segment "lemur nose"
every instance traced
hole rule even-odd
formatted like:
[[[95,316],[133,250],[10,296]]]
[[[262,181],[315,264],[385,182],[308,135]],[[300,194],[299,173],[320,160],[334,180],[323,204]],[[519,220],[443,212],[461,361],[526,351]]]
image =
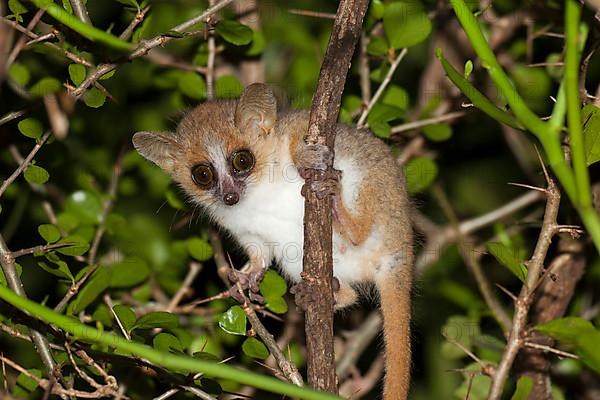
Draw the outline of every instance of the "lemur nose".
[[[225,204],[231,206],[239,202],[239,194],[235,192],[228,192],[230,193],[226,193],[223,197],[223,200]]]

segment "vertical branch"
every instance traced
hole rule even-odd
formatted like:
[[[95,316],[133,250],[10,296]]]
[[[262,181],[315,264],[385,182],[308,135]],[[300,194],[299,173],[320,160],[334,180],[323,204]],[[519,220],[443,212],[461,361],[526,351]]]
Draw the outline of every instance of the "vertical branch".
[[[0,262],[9,287],[17,294],[22,297],[26,297],[26,294],[23,285],[16,269],[15,260],[12,254],[8,248],[2,236],[0,234]],[[35,330],[31,330],[32,341],[47,371],[48,376],[51,378],[55,376],[54,372],[56,365],[52,356],[48,342],[45,336]]]
[[[318,300],[307,304],[305,325],[308,355],[308,382],[314,388],[331,392],[336,392],[336,379],[333,346],[332,245],[332,211],[330,198],[319,199],[312,191],[306,190],[304,226],[303,280],[309,292],[314,293]],[[342,0],[339,5],[324,60],[321,69],[318,83],[311,110],[308,134],[305,139],[308,144],[326,144],[333,151],[335,136],[335,126],[339,112],[342,93],[354,50],[360,35],[362,23],[368,4],[368,0]],[[306,182],[308,188],[312,182],[324,178],[313,170]],[[328,172],[333,172],[330,164]]]
[[[488,396],[488,400],[495,400],[500,399],[512,365],[519,351],[523,345],[528,313],[534,299],[535,290],[538,286],[544,270],[544,262],[553,237],[557,230],[557,217],[561,198],[559,189],[553,181],[547,177],[548,185],[546,190],[547,200],[542,227],[533,255],[527,263],[528,269],[526,280],[515,303],[515,310],[509,336],[500,362],[492,378],[492,382]]]

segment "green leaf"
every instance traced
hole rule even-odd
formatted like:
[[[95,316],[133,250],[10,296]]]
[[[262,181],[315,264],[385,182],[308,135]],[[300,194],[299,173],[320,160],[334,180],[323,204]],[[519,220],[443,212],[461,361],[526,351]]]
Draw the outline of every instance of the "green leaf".
[[[371,36],[371,37],[367,46],[367,54],[375,56],[384,56],[388,55],[389,50],[390,46],[385,38],[378,36]]]
[[[244,45],[249,44],[253,37],[252,29],[236,21],[232,20],[225,20],[218,23],[215,28],[217,33],[224,39],[229,42],[235,45]]]
[[[419,1],[413,0],[405,0],[386,4],[383,17],[383,24],[386,35],[391,46],[395,49],[414,46],[427,38],[432,30],[432,25],[427,14]]]
[[[230,99],[239,97],[244,89],[242,84],[240,83],[238,79],[231,75],[226,75],[217,79],[214,86],[215,96],[218,98],[223,98]]]
[[[403,111],[408,109],[410,102],[410,97],[407,91],[403,88],[397,85],[390,85],[382,97],[381,100],[382,103],[396,107]]]
[[[235,335],[246,335],[246,324],[247,318],[243,310],[240,306],[236,305],[230,308],[224,313],[220,316],[218,322],[220,327],[226,332]]]
[[[242,345],[242,349],[245,354],[250,357],[264,360],[269,356],[269,352],[265,345],[259,340],[253,337],[250,337],[245,340]]]
[[[175,328],[179,325],[178,321],[177,316],[171,313],[159,311],[160,312],[151,312],[145,315],[138,319],[133,328],[134,329],[150,329],[154,328],[171,329]]]
[[[8,71],[9,76],[18,86],[23,87],[29,82],[30,78],[30,73],[28,69],[22,64],[16,62],[11,64]]]
[[[107,289],[110,281],[110,274],[106,269],[101,267],[94,273],[89,281],[82,288],[72,305],[72,312],[76,314],[83,310],[97,298],[101,294]]]
[[[128,306],[119,304],[114,306],[113,310],[124,329],[129,333],[135,324],[136,320],[136,316],[134,311]]]
[[[102,106],[105,102],[106,98],[105,94],[95,87],[91,87],[84,95],[84,101],[87,106],[93,108],[98,108]]]
[[[450,125],[445,123],[439,123],[437,124],[427,125],[423,127],[423,133],[429,140],[437,142],[445,141],[452,137],[452,129]]]
[[[60,278],[66,279],[72,282],[74,281],[73,275],[69,269],[67,263],[59,260],[55,262],[56,268],[52,267],[44,262],[38,262],[38,266],[39,266],[44,270],[49,273]]]
[[[463,315],[455,315],[449,317],[442,328],[442,332],[445,337],[447,337],[441,348],[443,357],[449,359],[461,359],[469,356],[464,351],[451,341],[457,342],[470,351],[473,347],[474,338],[480,335],[480,329],[478,321]]]
[[[199,261],[206,261],[212,258],[213,254],[213,249],[211,245],[207,241],[197,237],[187,239],[186,244],[189,254],[195,259]]]
[[[423,191],[429,187],[436,179],[438,172],[438,168],[435,161],[426,157],[416,157],[407,163],[404,169],[407,182],[407,188],[410,193],[418,193]]]
[[[523,263],[522,260],[518,259],[517,254],[507,246],[501,243],[495,242],[487,242],[486,246],[491,254],[496,258],[499,263],[507,268],[524,283],[527,277],[527,269]]]
[[[68,67],[68,71],[71,81],[77,86],[78,86],[85,80],[87,73],[85,66],[78,64],[73,63],[75,64],[70,64]]]
[[[29,91],[32,96],[38,97],[42,97],[46,95],[58,92],[62,88],[62,84],[57,79],[49,77],[41,79],[30,88]]]
[[[180,91],[187,96],[193,99],[200,100],[204,99],[206,96],[206,86],[204,81],[202,77],[198,74],[194,72],[186,72],[180,74],[178,84]]]
[[[471,60],[467,60],[465,64],[464,70],[464,74],[463,75],[465,79],[468,79],[473,70],[473,64]]]
[[[84,254],[89,250],[90,246],[88,241],[82,237],[78,235],[70,235],[60,240],[58,243],[73,244],[69,246],[57,249],[56,251],[62,254],[70,256],[80,256]]]
[[[584,147],[586,159],[587,166],[600,161],[600,109],[592,104],[589,104],[583,107],[582,113],[584,142]]]
[[[262,31],[258,30],[254,30],[253,33],[252,42],[246,53],[247,56],[257,56],[261,54],[266,46],[266,39]]]
[[[99,79],[100,80],[107,80],[111,78],[116,72],[116,70],[112,70],[102,75]]]
[[[267,299],[265,299],[267,308],[273,312],[279,314],[284,314],[288,311],[288,307],[287,303],[283,297],[277,297],[274,296]]]
[[[205,378],[201,378],[201,379],[194,381],[196,382],[200,385],[205,392],[218,396],[219,395],[223,392],[223,390],[220,384],[216,381],[212,379]],[[219,361],[221,360],[216,360]]]
[[[541,325],[536,326],[535,329],[566,344],[574,344],[579,336],[584,334],[588,331],[595,329],[591,322],[577,317],[567,317],[565,318],[557,319]]]
[[[259,286],[261,295],[266,298],[269,297],[282,297],[287,291],[287,285],[285,281],[275,270],[269,269],[265,274],[263,279]]]
[[[70,213],[63,212],[57,215],[57,224],[59,228],[67,232],[71,232],[74,229],[78,227],[80,222],[77,216]]]
[[[288,308],[287,303],[283,297],[287,291],[287,285],[284,279],[274,270],[268,270],[259,286],[261,294],[265,299],[266,306],[273,312],[280,314],[287,312]]]
[[[8,0],[8,6],[10,10],[13,14],[17,16],[21,14],[27,13],[28,11],[19,0]]]
[[[375,19],[380,19],[383,17],[384,13],[384,5],[382,1],[380,0],[373,0],[370,5],[370,9],[369,9],[371,16]]]
[[[49,178],[49,173],[42,167],[35,165],[29,165],[24,173],[24,177],[27,182],[31,184],[43,184],[47,182]]]
[[[180,341],[177,337],[169,333],[162,332],[157,335],[153,338],[153,347],[157,350],[167,353],[175,351],[176,352],[183,352],[184,350],[183,346]]]
[[[533,388],[533,379],[529,376],[522,376],[517,382],[516,390],[510,400],[528,400],[530,394]]]
[[[81,223],[88,224],[97,224],[101,221],[102,211],[102,206],[98,197],[90,192],[84,191],[76,191],[69,196],[65,202],[65,211],[76,216],[80,221]]]
[[[181,38],[185,37],[185,34],[177,31],[172,30],[166,31],[168,32],[163,33],[163,36],[175,38]]]
[[[148,277],[150,273],[149,268],[144,260],[138,257],[127,257],[123,261],[110,265],[108,268],[111,274],[111,278],[109,286],[112,288],[124,288],[137,285],[145,281]]]
[[[387,139],[391,137],[391,126],[386,122],[380,121],[376,121],[372,123],[371,122],[369,126],[373,133],[377,136],[384,139]]]
[[[177,210],[183,210],[185,206],[184,202],[181,200],[173,188],[169,188],[165,193],[165,197],[167,201],[170,206]]]
[[[38,227],[38,232],[43,239],[48,243],[54,243],[60,239],[61,235],[59,230],[54,225],[50,224],[43,224],[39,226]]]
[[[43,127],[40,121],[34,118],[27,118],[20,121],[17,126],[20,132],[25,136],[30,138],[37,139],[41,138],[43,131]]]
[[[387,104],[380,103],[376,103],[372,108],[367,118],[369,125],[376,122],[388,122],[399,118],[404,114],[403,110],[398,107]]]
[[[600,331],[595,328],[589,321],[576,317],[567,317],[551,321],[543,325],[537,326],[535,329],[558,340],[563,343],[569,345],[574,348],[575,352],[586,365],[600,374],[600,348],[597,343],[600,343]]]
[[[31,377],[22,373],[17,376],[16,384],[19,388],[27,393],[33,392],[38,386],[37,381]],[[28,372],[32,375],[41,378],[42,374],[41,370],[35,369],[28,369]]]

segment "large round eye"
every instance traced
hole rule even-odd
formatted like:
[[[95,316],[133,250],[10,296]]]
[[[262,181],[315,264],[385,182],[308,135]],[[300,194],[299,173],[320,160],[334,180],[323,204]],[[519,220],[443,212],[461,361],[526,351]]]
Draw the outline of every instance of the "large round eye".
[[[253,167],[255,162],[254,157],[250,151],[246,150],[240,150],[232,153],[232,161],[231,161],[233,168],[236,173],[240,173],[247,172]]]
[[[192,167],[191,172],[192,179],[195,184],[200,187],[204,188],[208,188],[213,184],[214,176],[211,166],[204,164],[199,164]]]

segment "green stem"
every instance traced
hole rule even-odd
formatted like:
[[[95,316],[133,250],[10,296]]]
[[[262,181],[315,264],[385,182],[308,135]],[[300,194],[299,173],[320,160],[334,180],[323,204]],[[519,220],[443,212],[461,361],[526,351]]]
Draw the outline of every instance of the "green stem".
[[[54,325],[71,334],[77,339],[87,342],[107,345],[121,352],[142,358],[152,363],[168,369],[193,373],[204,373],[214,377],[226,379],[279,394],[303,399],[318,400],[330,400],[341,399],[336,396],[306,388],[296,386],[271,377],[239,369],[228,365],[211,362],[191,357],[161,352],[145,345],[129,341],[112,333],[103,332],[83,324],[76,319],[59,314],[45,307],[30,300],[20,297],[5,286],[0,285],[0,295],[1,299],[41,320]]]
[[[565,7],[565,31],[566,35],[565,66],[565,74],[564,78],[565,84],[567,107],[567,119],[569,134],[571,151],[571,155],[577,190],[577,199],[574,204],[588,209],[591,205],[591,191],[587,166],[585,155],[583,137],[581,115],[581,102],[579,96],[579,43],[578,45],[579,24],[581,9],[578,3],[574,0],[567,0]]]
[[[437,56],[442,64],[442,66],[450,80],[460,89],[462,93],[470,99],[474,106],[481,110],[492,118],[507,125],[517,129],[524,129],[523,125],[518,122],[513,116],[502,110],[494,104],[482,93],[478,90],[453,67],[443,56],[441,49],[437,49]]]
[[[463,0],[450,0],[455,12],[473,47],[480,58],[483,66],[487,69],[489,74],[505,97],[513,112],[526,128],[537,136],[543,135],[547,130],[546,124],[528,108],[525,102],[521,97],[499,64],[493,52],[489,46],[481,30],[475,17]]]
[[[61,23],[87,38],[93,41],[97,41],[119,50],[130,50],[134,47],[132,44],[122,40],[117,37],[92,26],[81,21],[76,16],[69,13],[64,9],[56,4],[51,0],[31,0],[38,8],[45,9],[47,14],[48,14]]]

